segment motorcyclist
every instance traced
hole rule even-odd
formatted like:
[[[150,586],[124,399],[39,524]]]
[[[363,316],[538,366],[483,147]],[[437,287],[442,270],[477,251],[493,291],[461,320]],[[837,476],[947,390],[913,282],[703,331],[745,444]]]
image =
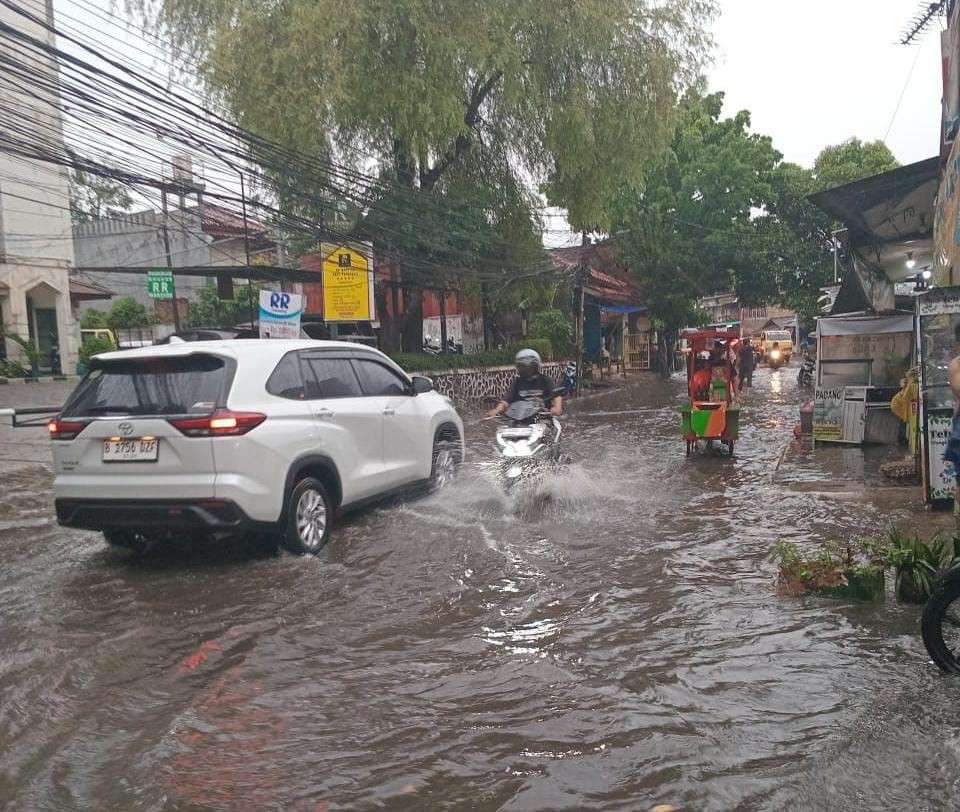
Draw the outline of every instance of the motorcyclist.
[[[558,416],[562,413],[563,399],[561,395],[555,395],[552,383],[541,371],[542,363],[540,355],[534,349],[520,349],[515,358],[517,376],[510,388],[494,409],[489,412],[489,417],[495,417],[505,412],[512,403],[523,400],[537,403],[553,415]]]

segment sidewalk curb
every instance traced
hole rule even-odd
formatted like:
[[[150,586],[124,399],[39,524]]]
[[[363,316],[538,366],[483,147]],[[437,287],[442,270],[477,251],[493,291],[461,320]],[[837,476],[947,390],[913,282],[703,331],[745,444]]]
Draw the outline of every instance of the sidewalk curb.
[[[38,378],[14,378],[0,377],[0,386],[12,384],[32,384],[55,383],[61,383],[65,382],[72,383],[80,380],[80,376],[74,375],[68,376],[46,376]]]

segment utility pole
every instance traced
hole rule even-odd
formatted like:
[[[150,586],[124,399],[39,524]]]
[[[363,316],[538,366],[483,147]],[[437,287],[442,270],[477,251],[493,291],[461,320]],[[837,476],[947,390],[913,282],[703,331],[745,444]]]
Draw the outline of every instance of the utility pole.
[[[168,210],[166,186],[164,184],[161,189],[162,225],[162,235],[164,246],[167,266],[171,271],[172,302],[174,323],[176,332],[180,332],[181,328],[176,291],[175,276],[173,273],[173,267],[168,230]]]
[[[247,270],[248,294],[248,306],[251,329],[253,329],[254,320],[253,292],[250,265],[250,256],[248,227],[247,210],[245,196],[244,174],[241,170],[240,175],[242,210],[244,229],[244,242],[246,266]]]

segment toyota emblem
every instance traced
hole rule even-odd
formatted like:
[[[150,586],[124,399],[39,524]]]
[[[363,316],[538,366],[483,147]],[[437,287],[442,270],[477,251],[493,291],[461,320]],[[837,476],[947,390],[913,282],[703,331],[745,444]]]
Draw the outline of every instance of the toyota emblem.
[[[129,436],[133,434],[134,430],[134,427],[132,423],[124,421],[124,422],[119,423],[118,428],[121,434],[125,436]]]

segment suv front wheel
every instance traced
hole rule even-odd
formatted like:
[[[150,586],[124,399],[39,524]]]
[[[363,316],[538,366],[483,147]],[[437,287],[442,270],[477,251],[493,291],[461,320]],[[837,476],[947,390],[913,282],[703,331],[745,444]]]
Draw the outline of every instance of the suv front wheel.
[[[312,477],[306,477],[297,483],[290,496],[283,539],[285,547],[291,552],[297,554],[317,554],[328,540],[333,516],[332,503],[326,488],[320,480]]]

